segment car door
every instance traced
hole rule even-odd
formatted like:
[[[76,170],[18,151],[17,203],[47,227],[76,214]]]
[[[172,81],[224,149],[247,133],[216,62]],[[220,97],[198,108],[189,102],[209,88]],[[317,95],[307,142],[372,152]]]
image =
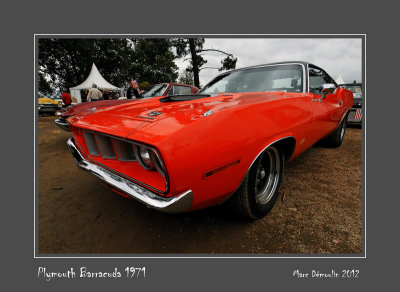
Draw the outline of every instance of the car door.
[[[322,69],[312,65],[308,65],[308,74],[309,92],[313,114],[313,128],[317,139],[319,139],[335,130],[339,122],[341,117],[340,115],[342,103],[339,96],[339,92],[335,81]],[[333,84],[335,90],[331,93],[325,94],[322,92],[324,84]]]

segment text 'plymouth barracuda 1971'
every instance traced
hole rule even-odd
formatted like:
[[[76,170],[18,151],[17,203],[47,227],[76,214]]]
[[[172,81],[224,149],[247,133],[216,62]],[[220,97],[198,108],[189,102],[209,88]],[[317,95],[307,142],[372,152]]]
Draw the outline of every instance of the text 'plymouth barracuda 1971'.
[[[277,199],[283,175],[284,163],[296,157],[317,142],[323,139],[328,147],[340,147],[345,134],[347,115],[353,104],[353,96],[351,91],[338,87],[334,80],[321,68],[305,62],[283,62],[243,68],[220,74],[195,95],[175,95],[135,101],[128,104],[101,109],[89,114],[76,115],[68,119],[73,136],[67,143],[78,166],[97,177],[119,194],[137,199],[151,208],[173,213],[196,210],[227,201],[238,211],[251,218],[260,218],[269,212]]]

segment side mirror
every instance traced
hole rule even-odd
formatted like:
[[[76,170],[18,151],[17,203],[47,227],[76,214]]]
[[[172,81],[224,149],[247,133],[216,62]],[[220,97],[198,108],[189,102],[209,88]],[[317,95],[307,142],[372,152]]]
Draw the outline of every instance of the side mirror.
[[[334,84],[330,83],[326,84],[323,84],[323,88],[321,92],[322,94],[321,98],[325,98],[327,94],[331,94],[332,93],[336,90],[336,86]]]

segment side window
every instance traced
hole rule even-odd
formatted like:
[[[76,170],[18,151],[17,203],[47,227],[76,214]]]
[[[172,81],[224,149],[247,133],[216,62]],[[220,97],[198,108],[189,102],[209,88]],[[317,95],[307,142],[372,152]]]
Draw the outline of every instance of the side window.
[[[322,70],[321,69],[310,66],[309,69],[309,82],[310,92],[316,94],[321,94],[321,92],[323,88],[323,84],[331,83],[334,84],[336,83]]]
[[[174,94],[174,86],[171,86],[171,87],[168,92],[167,95],[170,96]]]

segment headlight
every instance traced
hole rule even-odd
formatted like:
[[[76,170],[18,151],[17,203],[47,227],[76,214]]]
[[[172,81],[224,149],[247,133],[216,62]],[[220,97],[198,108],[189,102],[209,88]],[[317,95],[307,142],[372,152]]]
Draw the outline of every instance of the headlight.
[[[155,165],[152,158],[152,150],[144,146],[139,145],[135,145],[134,152],[135,156],[138,161],[142,166],[144,168],[147,170],[151,170],[155,168]]]
[[[156,169],[162,176],[165,176],[164,166],[161,159],[154,149],[145,146],[139,145],[133,145],[134,149],[134,154],[136,158],[136,159],[144,169],[148,170],[152,170]]]

